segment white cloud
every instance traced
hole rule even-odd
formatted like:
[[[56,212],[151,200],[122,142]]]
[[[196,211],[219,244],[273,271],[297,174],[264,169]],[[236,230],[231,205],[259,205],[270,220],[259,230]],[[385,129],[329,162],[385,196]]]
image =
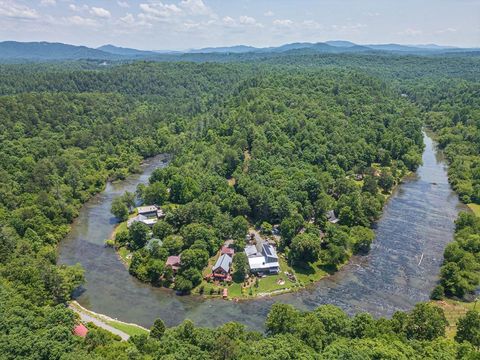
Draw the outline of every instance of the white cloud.
[[[225,25],[230,26],[234,26],[236,25],[236,21],[231,17],[230,16],[226,16],[222,19],[222,23]]]
[[[111,13],[107,10],[103,8],[99,7],[92,7],[90,10],[90,14],[91,14],[97,17],[104,18],[109,18],[111,17]]]
[[[56,0],[41,0],[41,5],[45,6],[56,5]]]
[[[212,15],[213,13],[211,9],[205,5],[205,3],[201,0],[182,0],[179,6],[184,9],[188,13],[194,15]]]
[[[182,10],[174,4],[163,4],[162,2],[150,3],[152,4],[143,3],[139,5],[140,9],[144,12],[138,15],[144,18],[149,18],[153,19],[158,18],[166,18],[170,17],[174,15],[178,15],[182,13]]]
[[[124,8],[129,8],[130,6],[128,2],[126,1],[117,1],[118,6]]]
[[[377,17],[381,15],[379,12],[366,12],[362,14],[369,17]]]
[[[277,19],[273,21],[273,25],[277,26],[286,27],[291,27],[295,24],[294,23],[292,20],[288,19]]]
[[[18,4],[13,1],[0,1],[0,17],[5,17],[19,19],[35,19],[39,17],[39,15],[36,10],[24,5]]]
[[[120,18],[120,22],[121,21],[125,23],[130,25],[135,23],[135,18],[131,13],[127,13],[125,16]]]
[[[273,11],[270,10],[266,12],[265,11],[264,16],[269,17],[271,17],[275,15]]]
[[[248,16],[240,16],[239,19],[240,24],[249,25],[255,25],[256,23],[256,22],[255,18]]]
[[[449,27],[448,28],[442,29],[435,31],[436,35],[437,34],[454,33],[457,32],[457,29]]]
[[[84,4],[85,5],[78,6],[80,5],[70,4],[69,7],[72,11],[79,12],[84,10],[88,10],[88,6]]]
[[[408,28],[404,30],[397,33],[398,35],[413,36],[417,36],[422,34],[422,31],[414,28]]]
[[[66,18],[66,22],[69,24],[78,26],[89,27],[94,27],[98,25],[96,21],[94,19],[83,17],[77,15]]]

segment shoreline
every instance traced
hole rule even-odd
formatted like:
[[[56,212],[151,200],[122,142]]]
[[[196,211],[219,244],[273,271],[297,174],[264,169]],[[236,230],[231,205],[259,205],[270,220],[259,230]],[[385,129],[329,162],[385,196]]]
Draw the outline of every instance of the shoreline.
[[[93,322],[97,326],[114,334],[120,336],[124,340],[128,340],[130,336],[142,333],[147,334],[151,331],[135,323],[130,323],[114,319],[106,315],[97,313],[85,308],[75,300],[68,302],[68,307],[77,314],[79,315],[82,322]]]
[[[197,289],[200,285],[193,289],[192,293],[183,295],[181,296],[199,297],[203,300],[207,299],[240,302],[246,302],[258,299],[267,298],[272,298],[279,295],[294,293],[304,290],[307,290],[321,281],[326,278],[334,274],[326,273],[315,280],[306,283],[302,282],[291,283],[292,286],[282,289],[276,289],[269,292],[261,292],[254,295],[245,295],[232,297],[228,296],[225,298],[220,294],[213,294],[199,293]],[[385,195],[382,191],[378,193],[385,197],[385,202],[382,208],[382,217],[384,209],[389,201],[404,181],[414,175],[416,171],[407,170],[404,175],[400,177],[389,193]],[[122,257],[119,250],[122,249],[113,244],[113,249],[117,257],[124,266],[127,271],[129,270],[129,264],[127,260]],[[357,255],[351,254],[345,262],[339,265],[334,273],[336,273],[349,264],[350,264],[354,256],[365,256],[369,254],[369,252],[362,255]],[[127,222],[121,222],[116,224],[110,235],[109,240],[113,240],[120,226]],[[160,288],[174,292],[176,291],[174,289],[161,286]],[[375,228],[375,223],[379,220],[376,220],[372,225],[371,229]],[[229,288],[228,284],[227,286],[219,286],[219,288]],[[152,287],[156,287],[149,283],[145,283]]]

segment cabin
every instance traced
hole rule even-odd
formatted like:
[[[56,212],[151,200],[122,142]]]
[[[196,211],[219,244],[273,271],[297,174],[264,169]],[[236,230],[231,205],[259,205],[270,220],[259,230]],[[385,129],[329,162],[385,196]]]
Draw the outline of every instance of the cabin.
[[[171,267],[175,274],[180,268],[181,266],[181,260],[180,256],[169,256],[165,264],[166,268],[167,266]]]
[[[326,214],[327,219],[330,223],[335,224],[339,222],[339,220],[336,216],[334,210],[328,210]]]
[[[215,264],[212,268],[212,277],[217,280],[222,280],[231,281],[230,270],[232,262],[232,258],[231,256],[226,254],[222,254],[217,260]]]

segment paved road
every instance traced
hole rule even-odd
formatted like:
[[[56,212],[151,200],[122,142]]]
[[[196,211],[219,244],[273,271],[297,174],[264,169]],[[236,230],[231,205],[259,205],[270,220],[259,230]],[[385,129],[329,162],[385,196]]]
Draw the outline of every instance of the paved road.
[[[92,316],[78,308],[74,306],[70,305],[69,304],[69,308],[75,312],[80,316],[82,322],[86,323],[91,322],[97,326],[106,330],[114,334],[120,336],[124,341],[128,340],[130,336],[124,332],[117,329],[109,325],[105,322],[93,316]]]

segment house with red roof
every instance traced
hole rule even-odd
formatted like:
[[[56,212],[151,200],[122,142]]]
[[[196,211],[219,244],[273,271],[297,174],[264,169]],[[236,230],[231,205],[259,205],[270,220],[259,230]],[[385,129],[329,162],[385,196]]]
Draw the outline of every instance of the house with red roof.
[[[180,256],[169,256],[167,259],[165,266],[170,266],[173,270],[175,274],[181,266],[181,260]]]

